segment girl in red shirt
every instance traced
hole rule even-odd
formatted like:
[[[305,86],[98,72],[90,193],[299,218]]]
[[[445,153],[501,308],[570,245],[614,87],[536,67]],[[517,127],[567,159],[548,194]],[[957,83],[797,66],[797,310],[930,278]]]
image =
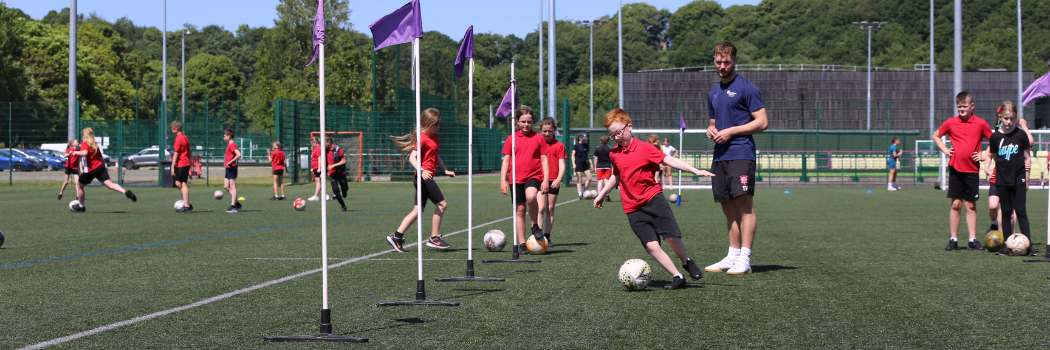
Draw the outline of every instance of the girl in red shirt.
[[[61,201],[66,186],[72,184],[78,180],[79,174],[79,159],[81,158],[72,154],[79,149],[79,144],[78,140],[74,138],[69,141],[67,145],[67,149],[64,154],[67,159],[65,166],[65,177],[58,196],[57,199]]]
[[[320,146],[320,140],[316,137],[311,137],[310,141],[311,145],[311,171],[314,183],[315,183],[315,191],[314,195],[308,198],[308,201],[318,201],[320,192],[323,185],[320,178],[319,166]]]
[[[557,129],[557,122],[552,117],[546,117],[541,120],[541,133],[548,148],[547,158],[548,170],[551,175],[554,175],[552,180],[547,181],[548,187],[548,191],[544,200],[543,211],[544,223],[543,228],[545,238],[550,245],[550,236],[553,225],[555,207],[561,184],[565,171],[565,166],[564,161],[567,157],[565,146],[555,138]]]
[[[86,212],[84,187],[97,179],[106,187],[114,191],[120,192],[133,201],[137,201],[137,197],[130,191],[125,189],[111,181],[103,159],[101,151],[95,140],[95,135],[92,128],[83,128],[82,137],[85,141],[80,143],[80,150],[71,153],[73,155],[86,158],[86,171],[79,176],[77,184],[77,195],[80,205],[73,208],[77,212]]]
[[[408,155],[408,160],[423,180],[423,186],[421,190],[421,197],[411,211],[405,216],[397,230],[387,237],[387,241],[399,252],[405,252],[403,233],[416,221],[418,213],[421,211],[420,202],[425,209],[427,199],[436,205],[432,220],[432,232],[426,244],[430,247],[440,249],[447,249],[451,247],[448,243],[443,241],[440,231],[440,224],[447,205],[442,193],[433,177],[439,166],[446,176],[455,177],[455,172],[447,170],[439,153],[439,140],[437,135],[440,125],[440,114],[437,109],[431,108],[424,111],[420,117],[422,139],[417,143],[415,132],[398,137],[390,136],[397,148]],[[413,175],[413,186],[418,189],[417,177]]]
[[[550,173],[547,160],[548,146],[541,135],[533,131],[534,117],[530,107],[523,106],[515,110],[515,121],[517,125],[517,131],[512,135],[508,136],[502,151],[504,157],[501,168],[501,193],[507,196],[509,189],[508,179],[514,181],[514,188],[516,199],[516,229],[519,242],[518,250],[520,254],[528,254],[525,244],[525,215],[527,202],[531,226],[531,232],[537,241],[544,240],[543,231],[538,225],[538,212],[544,210],[544,203],[538,200],[537,194],[546,194],[549,188],[547,182]],[[512,150],[515,163],[511,170]],[[508,176],[508,171],[513,171],[513,177]]]
[[[268,154],[268,160],[272,163],[273,177],[273,181],[274,197],[270,200],[285,200],[285,186],[283,183],[283,176],[285,169],[285,154],[281,149],[281,145],[280,141],[275,141],[272,143],[273,151],[267,150]],[[280,189],[280,196],[278,196],[278,186]]]

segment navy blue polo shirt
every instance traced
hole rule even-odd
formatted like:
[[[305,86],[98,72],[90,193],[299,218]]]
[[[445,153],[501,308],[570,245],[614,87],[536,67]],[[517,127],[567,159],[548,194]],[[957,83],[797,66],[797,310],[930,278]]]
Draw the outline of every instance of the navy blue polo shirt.
[[[718,130],[723,130],[731,127],[744,125],[752,120],[751,113],[764,107],[760,93],[756,86],[738,74],[729,84],[720,82],[708,93],[709,117],[713,119]],[[726,144],[716,144],[714,151],[714,161],[741,160],[756,160],[756,147],[752,135],[736,136],[732,137]]]

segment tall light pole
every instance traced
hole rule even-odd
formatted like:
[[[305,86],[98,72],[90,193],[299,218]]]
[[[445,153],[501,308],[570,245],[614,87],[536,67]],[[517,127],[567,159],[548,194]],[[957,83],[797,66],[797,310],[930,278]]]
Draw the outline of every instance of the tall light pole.
[[[954,0],[954,50],[953,95],[953,104],[954,102],[954,96],[956,96],[963,90],[962,85],[963,81],[962,70],[963,61],[962,56],[963,41],[962,40],[962,0]]]
[[[548,79],[547,83],[548,87],[548,111],[552,114],[548,116],[557,119],[556,106],[557,85],[556,74],[556,63],[555,58],[556,54],[555,37],[555,25],[556,21],[555,12],[555,0],[549,0],[548,33]]]
[[[864,21],[860,22],[853,22],[853,24],[858,26],[859,29],[868,31],[868,40],[867,61],[868,65],[867,74],[867,130],[871,130],[871,41],[872,29],[877,30],[889,22],[873,22]]]
[[[592,21],[588,20],[578,20],[574,22],[578,25],[589,27],[590,32],[589,49],[589,56],[590,60],[589,71],[589,75],[590,105],[589,110],[590,122],[589,127],[594,128],[594,110],[593,81],[593,27],[596,25],[604,24],[604,21],[596,20]]]
[[[934,132],[935,118],[935,77],[936,71],[934,57],[935,53],[934,40],[934,13],[935,9],[934,0],[930,0],[930,22],[929,20],[930,34],[929,38],[930,44],[929,85],[929,132],[932,137]]]
[[[163,14],[162,49],[162,94],[161,113],[162,117],[161,125],[167,125],[167,104],[166,106],[167,98],[167,86],[166,82],[167,72],[167,66],[166,62],[167,58],[166,51],[166,38],[167,34],[166,27],[166,0],[164,0],[163,5],[164,9]],[[167,144],[167,137],[168,133],[162,132],[164,144]]]
[[[71,0],[70,10],[69,41],[69,56],[68,111],[67,123],[68,121],[67,139],[71,139],[76,138],[76,47],[77,19],[76,0]]]
[[[187,33],[187,31],[183,31],[182,42],[181,58],[182,64],[181,81],[182,85],[181,107],[182,111],[182,117],[181,123],[185,124],[186,97],[185,94],[186,90],[185,85],[185,36]]]
[[[617,30],[618,28],[618,91],[619,107],[623,108],[624,104],[623,85],[623,55],[622,32],[622,0],[619,0],[617,13],[618,23]]]
[[[544,62],[543,45],[543,21],[544,17],[543,8],[543,4],[544,0],[539,0],[540,18],[538,35],[539,41],[538,71],[539,77],[538,83],[539,87],[538,92],[539,98],[538,102],[539,114],[541,119],[545,116],[543,103],[544,91],[543,87],[544,83],[543,74],[544,76],[544,68],[543,60]]]

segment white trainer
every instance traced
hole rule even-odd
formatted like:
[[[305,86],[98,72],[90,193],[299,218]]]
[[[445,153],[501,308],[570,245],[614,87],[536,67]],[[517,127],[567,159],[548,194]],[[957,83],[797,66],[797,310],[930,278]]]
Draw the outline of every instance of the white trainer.
[[[312,196],[307,199],[309,201],[319,201],[319,197],[317,196]]]
[[[736,257],[728,257],[728,256],[716,263],[705,267],[705,271],[712,272],[725,272],[731,269],[736,261]]]
[[[737,261],[731,268],[726,271],[727,275],[741,275],[748,274],[752,273],[751,267],[749,263],[746,263],[741,261]]]

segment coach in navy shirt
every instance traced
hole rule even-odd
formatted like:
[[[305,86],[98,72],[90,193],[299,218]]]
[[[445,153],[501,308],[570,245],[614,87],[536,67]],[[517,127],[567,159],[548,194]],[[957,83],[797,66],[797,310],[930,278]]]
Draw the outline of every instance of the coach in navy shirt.
[[[729,228],[729,252],[724,259],[704,269],[711,272],[725,272],[731,275],[751,274],[750,257],[756,229],[756,219],[752,198],[754,194],[756,166],[756,147],[752,135],[768,128],[766,111],[759,91],[751,82],[736,74],[737,50],[730,42],[723,42],[716,45],[713,54],[720,81],[708,94],[710,124],[706,136],[716,142],[711,172],[716,174],[712,181],[712,190],[715,202],[720,203]]]

